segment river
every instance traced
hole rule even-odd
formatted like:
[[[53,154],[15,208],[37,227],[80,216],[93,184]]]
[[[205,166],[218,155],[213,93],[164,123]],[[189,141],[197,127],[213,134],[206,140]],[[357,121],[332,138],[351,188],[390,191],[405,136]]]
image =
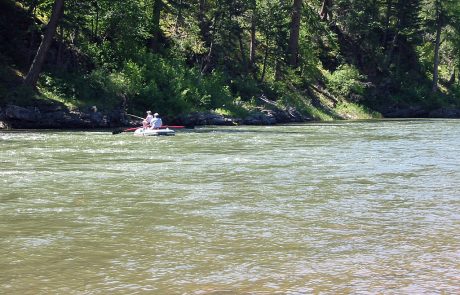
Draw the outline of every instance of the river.
[[[0,293],[5,294],[367,294],[460,294],[460,120],[385,120],[365,122],[338,122],[277,126],[205,127],[180,131],[172,137],[134,137],[131,133],[46,131],[0,132]]]

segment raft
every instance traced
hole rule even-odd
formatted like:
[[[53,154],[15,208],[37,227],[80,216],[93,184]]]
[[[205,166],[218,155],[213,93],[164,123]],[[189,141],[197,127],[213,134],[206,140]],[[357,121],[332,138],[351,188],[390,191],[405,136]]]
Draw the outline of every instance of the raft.
[[[134,131],[134,136],[160,136],[162,135],[167,136],[171,136],[175,135],[175,131],[171,129],[167,128],[161,129],[149,129],[139,128]]]

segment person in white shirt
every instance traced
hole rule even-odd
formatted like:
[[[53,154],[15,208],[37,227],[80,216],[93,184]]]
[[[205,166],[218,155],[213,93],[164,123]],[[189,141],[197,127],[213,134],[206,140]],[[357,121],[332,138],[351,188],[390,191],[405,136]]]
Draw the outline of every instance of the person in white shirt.
[[[144,129],[148,128],[151,124],[151,120],[152,121],[154,117],[152,115],[151,111],[147,111],[147,115],[145,119],[143,121],[143,127]]]
[[[160,129],[160,128],[162,125],[162,119],[160,118],[158,113],[155,113],[153,116],[153,118],[150,123],[151,129]]]

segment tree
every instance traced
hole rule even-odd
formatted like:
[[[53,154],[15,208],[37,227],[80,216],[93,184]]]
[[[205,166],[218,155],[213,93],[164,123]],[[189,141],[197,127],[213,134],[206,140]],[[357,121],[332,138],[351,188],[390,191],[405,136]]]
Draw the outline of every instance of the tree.
[[[159,49],[159,45],[161,33],[160,23],[161,17],[161,13],[163,8],[163,4],[162,0],[154,0],[153,5],[152,26],[152,33],[151,48],[153,52],[157,52]]]
[[[301,18],[302,4],[302,0],[294,0],[292,8],[291,17],[290,33],[289,37],[288,50],[288,59],[289,65],[296,69],[298,65],[299,56],[298,58],[299,51],[299,40],[300,28]]]
[[[331,0],[323,0],[323,1],[320,14],[322,20],[324,21],[330,19],[328,20],[332,20],[332,9],[333,1]]]
[[[427,6],[433,8],[428,13],[433,12],[432,18],[428,17],[427,25],[434,26],[435,30],[433,66],[432,93],[436,93],[438,91],[439,77],[439,68],[443,58],[446,60],[447,64],[458,64],[458,57],[455,63],[455,54],[450,54],[452,57],[449,58],[449,51],[455,51],[458,46],[458,38],[459,40],[458,32],[460,28],[460,19],[459,15],[460,9],[460,5],[458,1],[448,0],[434,0],[431,6]],[[453,73],[450,78],[451,84],[455,79],[455,67],[452,72]]]
[[[441,0],[435,0],[435,8],[436,30],[435,47],[434,54],[434,62],[433,75],[432,90],[433,93],[437,92],[438,85],[439,69],[439,52],[441,40],[441,32],[444,25],[443,18],[444,20],[443,14],[444,16]]]
[[[256,41],[257,20],[257,4],[254,0],[251,4],[250,26],[250,41],[249,62],[249,66],[251,70],[254,70],[255,65],[256,61],[256,46],[257,39]]]
[[[57,25],[60,18],[62,14],[64,6],[64,0],[55,0],[50,20],[47,26],[45,34],[43,39],[37,51],[36,55],[24,80],[24,85],[31,88],[35,88],[47,53],[51,44],[56,31]]]

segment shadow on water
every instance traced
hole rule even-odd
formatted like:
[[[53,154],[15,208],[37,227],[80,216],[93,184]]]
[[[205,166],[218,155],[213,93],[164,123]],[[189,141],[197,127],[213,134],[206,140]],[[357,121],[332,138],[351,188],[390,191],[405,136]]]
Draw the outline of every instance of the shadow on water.
[[[376,119],[333,121],[316,121],[301,123],[294,123],[271,125],[254,125],[232,126],[219,126],[215,125],[201,126],[197,126],[194,128],[174,129],[178,133],[226,133],[230,134],[241,133],[256,133],[279,134],[305,134],[307,130],[298,130],[294,131],[282,130],[273,127],[294,127],[298,128],[303,127],[341,127],[356,123],[369,124],[394,123],[408,122],[417,123],[424,123],[435,122],[439,120],[445,120],[447,119],[425,118],[391,118],[387,119]],[[9,134],[20,133],[64,133],[68,132],[75,133],[83,132],[98,133],[111,133],[112,135],[123,134],[128,134],[133,133],[124,131],[124,128],[116,128],[81,129],[24,129],[0,130],[1,133]]]
[[[248,133],[254,133],[261,134],[259,133],[274,134],[304,134],[308,132],[304,131],[282,131],[278,129],[277,130],[273,130],[251,129],[221,129],[217,128],[215,129],[199,129],[188,131],[180,131],[182,134],[182,132],[191,133],[225,133],[229,134]]]
[[[369,124],[396,123],[407,122],[424,123],[437,121],[434,119],[428,119],[380,119],[358,120],[320,122],[316,121],[315,122],[295,123],[272,125],[255,125],[233,126],[214,126],[212,125],[199,127],[189,130],[181,130],[178,132],[197,133],[226,133],[230,134],[241,133],[250,133],[283,134],[305,134],[313,127],[346,127],[350,125],[356,125],[356,123]],[[297,129],[295,130],[283,130],[277,127],[285,127],[287,128],[292,127]],[[298,128],[309,128],[304,130]]]

